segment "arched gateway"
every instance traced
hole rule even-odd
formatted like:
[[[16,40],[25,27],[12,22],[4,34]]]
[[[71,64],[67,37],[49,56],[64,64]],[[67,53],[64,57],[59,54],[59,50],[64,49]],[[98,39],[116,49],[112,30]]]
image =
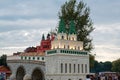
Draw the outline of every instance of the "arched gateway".
[[[29,61],[19,60],[20,61],[15,60],[17,61],[13,60],[9,60],[8,62],[8,66],[10,67],[12,73],[10,77],[10,80],[45,80],[45,66],[44,62]]]
[[[23,80],[23,79],[25,75],[25,70],[23,66],[19,66],[21,67],[18,67],[16,74],[16,80]]]
[[[43,70],[41,70],[38,68],[37,68],[33,70],[32,74],[31,78],[32,76],[32,80],[44,80],[44,75],[42,71]]]

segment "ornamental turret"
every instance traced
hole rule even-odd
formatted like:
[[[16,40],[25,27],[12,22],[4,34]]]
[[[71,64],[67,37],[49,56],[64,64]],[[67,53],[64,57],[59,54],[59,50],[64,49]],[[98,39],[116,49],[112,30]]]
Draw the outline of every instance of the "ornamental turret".
[[[63,39],[67,40],[66,27],[65,22],[62,18],[59,23],[58,31],[57,38],[57,39],[61,40],[59,39]]]
[[[74,20],[71,20],[70,23],[69,27],[68,40],[72,40],[77,41],[77,37],[76,33],[75,24]]]

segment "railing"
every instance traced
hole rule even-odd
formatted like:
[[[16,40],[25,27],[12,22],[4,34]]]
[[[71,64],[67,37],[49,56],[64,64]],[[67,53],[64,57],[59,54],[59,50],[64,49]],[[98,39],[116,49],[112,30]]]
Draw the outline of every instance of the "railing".
[[[73,50],[61,49],[57,49],[55,50],[49,50],[48,49],[47,54],[52,54],[59,53],[64,54],[62,53],[67,54],[82,55],[88,55],[88,52],[84,51],[77,50]]]
[[[7,60],[7,63],[21,63],[34,64],[45,65],[45,62],[43,61],[39,61],[27,60]]]

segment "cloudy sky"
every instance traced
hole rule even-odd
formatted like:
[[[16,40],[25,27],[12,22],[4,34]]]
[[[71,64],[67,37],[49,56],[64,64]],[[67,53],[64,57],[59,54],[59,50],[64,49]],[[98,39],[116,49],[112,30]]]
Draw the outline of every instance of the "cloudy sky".
[[[27,47],[30,46],[34,46],[39,45],[41,38],[42,33],[46,34],[52,29],[54,29],[57,25],[59,20],[58,19],[58,11],[60,11],[60,8],[61,6],[66,0],[20,0],[0,0],[0,55],[4,54],[11,55],[13,52],[22,51]],[[91,13],[90,16],[93,21],[95,29],[92,33],[91,35],[93,39],[94,48],[95,48],[92,53],[92,54],[96,54],[96,59],[99,61],[112,61],[116,59],[120,58],[120,34],[119,36],[120,30],[120,1],[118,0],[83,0],[90,8],[91,9]]]

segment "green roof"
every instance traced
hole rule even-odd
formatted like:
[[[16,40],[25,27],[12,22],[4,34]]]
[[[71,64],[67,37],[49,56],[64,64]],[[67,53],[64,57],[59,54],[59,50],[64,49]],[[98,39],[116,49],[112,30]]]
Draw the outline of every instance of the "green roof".
[[[58,32],[59,33],[66,33],[65,24],[64,20],[62,18],[59,23]]]
[[[74,21],[72,20],[70,21],[69,30],[69,34],[76,34],[75,25]]]

